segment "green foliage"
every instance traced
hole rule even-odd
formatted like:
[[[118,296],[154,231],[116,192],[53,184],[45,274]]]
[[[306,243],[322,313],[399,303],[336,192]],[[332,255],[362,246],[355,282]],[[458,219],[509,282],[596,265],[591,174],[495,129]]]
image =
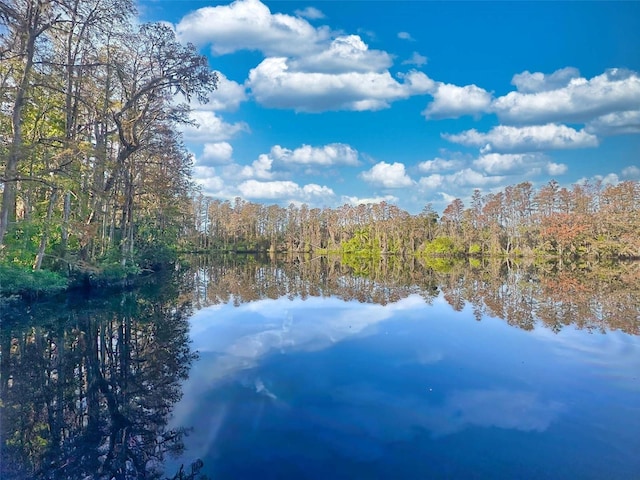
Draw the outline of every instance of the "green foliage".
[[[469,250],[468,251],[469,255],[481,255],[482,253],[482,248],[480,244],[474,243],[469,246]]]
[[[0,295],[4,296],[9,295],[16,294],[29,297],[36,297],[42,295],[55,293],[67,288],[67,279],[55,272],[44,270],[35,271],[16,264],[0,264]]]
[[[136,246],[134,258],[137,266],[144,270],[156,270],[164,268],[167,265],[174,263],[177,259],[177,246],[158,242],[147,242],[140,244],[140,241]]]
[[[436,237],[432,242],[427,243],[422,253],[427,256],[437,256],[452,257],[460,255],[460,249],[456,245],[453,239],[449,237]]]
[[[438,256],[428,256],[423,258],[424,267],[432,270],[437,273],[451,273],[456,265],[456,260],[450,257]]]
[[[469,263],[470,267],[475,269],[479,269],[482,267],[482,263],[480,259],[476,258],[469,258]]]
[[[2,253],[3,258],[8,262],[14,265],[30,268],[32,265],[38,249],[39,227],[33,222],[24,221],[19,223],[9,231],[5,237],[5,246]]]

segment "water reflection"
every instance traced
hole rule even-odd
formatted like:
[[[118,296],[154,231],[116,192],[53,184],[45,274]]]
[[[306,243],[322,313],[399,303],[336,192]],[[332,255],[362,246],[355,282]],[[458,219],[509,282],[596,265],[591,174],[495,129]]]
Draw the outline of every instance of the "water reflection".
[[[557,270],[502,262],[487,264],[390,258],[376,260],[305,258],[261,261],[238,257],[221,259],[194,259],[193,266],[136,291],[116,292],[87,299],[69,297],[25,307],[4,305],[0,341],[2,476],[8,479],[59,479],[164,478],[199,457],[205,461],[175,474],[175,478],[199,478],[200,470],[214,478],[629,478],[639,471],[640,423],[640,270],[637,264]],[[171,452],[184,455],[173,461],[166,456]],[[187,437],[184,426],[195,427]]]
[[[412,258],[384,257],[372,260],[355,259],[345,262],[338,258],[290,259],[286,261],[261,262],[249,257],[230,257],[222,260],[205,257],[194,262],[194,295],[196,308],[231,302],[235,305],[265,299],[289,298],[334,297],[344,300],[387,305],[416,293],[429,303],[441,293],[452,308],[458,312],[469,304],[473,309],[475,318],[479,320],[485,315],[501,318],[511,325],[530,331],[538,324],[557,332],[569,325],[596,331],[619,330],[636,335],[640,334],[640,263],[569,266],[564,268],[527,265],[496,261],[482,263],[478,260],[453,262],[445,259],[427,260]]]
[[[613,283],[605,279],[601,270],[550,271],[509,264],[478,266],[443,262],[429,266],[412,259],[403,265],[393,260],[347,264],[325,258],[305,261],[259,263],[250,259],[228,259],[223,264],[202,262],[193,273],[195,302],[202,308],[190,319],[193,346],[201,353],[175,412],[174,422],[197,425],[186,445],[190,454],[204,459],[206,472],[215,478],[630,478],[640,469],[638,457],[640,422],[639,384],[640,348],[636,266],[619,266]]]
[[[190,302],[178,297],[179,290],[169,281],[150,285],[138,291],[114,292],[88,299],[69,296],[33,305],[3,304],[1,341],[2,455],[2,479],[125,479],[156,479],[162,477],[164,457],[168,453],[182,451],[184,428],[167,428],[170,410],[181,397],[181,381],[186,378],[194,356],[189,347],[188,319],[192,312]]]

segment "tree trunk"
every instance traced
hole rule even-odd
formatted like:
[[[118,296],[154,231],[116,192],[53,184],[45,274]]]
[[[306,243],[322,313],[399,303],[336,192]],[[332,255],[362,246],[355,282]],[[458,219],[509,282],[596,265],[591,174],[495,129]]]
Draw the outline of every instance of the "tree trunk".
[[[44,257],[46,246],[48,240],[50,227],[51,218],[53,213],[54,206],[58,196],[58,190],[54,188],[50,198],[46,216],[40,241],[39,249],[34,262],[33,267],[34,270],[40,270],[42,262]]]

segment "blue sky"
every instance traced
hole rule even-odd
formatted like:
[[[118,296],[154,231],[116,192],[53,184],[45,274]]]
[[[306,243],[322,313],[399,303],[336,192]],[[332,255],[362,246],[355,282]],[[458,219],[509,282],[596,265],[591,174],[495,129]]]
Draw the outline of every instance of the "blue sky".
[[[486,194],[526,180],[538,187],[553,179],[566,186],[585,180],[611,182],[640,178],[640,2],[501,2],[279,1],[239,0],[231,2],[139,1],[140,20],[171,22],[181,41],[195,43],[222,79],[207,105],[193,105],[192,115],[200,127],[184,129],[185,141],[196,158],[194,176],[205,194],[222,199],[241,197],[254,202],[288,204],[292,202],[323,208],[385,200],[416,214],[429,202],[439,212],[455,197],[467,199],[476,187]]]

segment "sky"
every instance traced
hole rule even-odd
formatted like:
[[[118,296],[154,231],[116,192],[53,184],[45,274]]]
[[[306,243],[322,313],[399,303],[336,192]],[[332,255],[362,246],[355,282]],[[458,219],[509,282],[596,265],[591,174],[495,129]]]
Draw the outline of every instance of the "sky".
[[[237,0],[233,2],[138,0],[140,21],[162,21],[172,25],[180,41],[193,43],[219,74],[220,82],[207,104],[192,104],[192,117],[199,127],[183,127],[185,143],[195,158],[193,173],[204,194],[224,201],[238,197],[257,203],[325,207],[385,201],[417,214],[428,204],[440,212],[455,198],[469,199],[475,188],[486,194],[526,181],[538,188],[553,180],[566,187],[584,181],[611,183],[640,179],[640,2],[579,2],[279,1]]]

